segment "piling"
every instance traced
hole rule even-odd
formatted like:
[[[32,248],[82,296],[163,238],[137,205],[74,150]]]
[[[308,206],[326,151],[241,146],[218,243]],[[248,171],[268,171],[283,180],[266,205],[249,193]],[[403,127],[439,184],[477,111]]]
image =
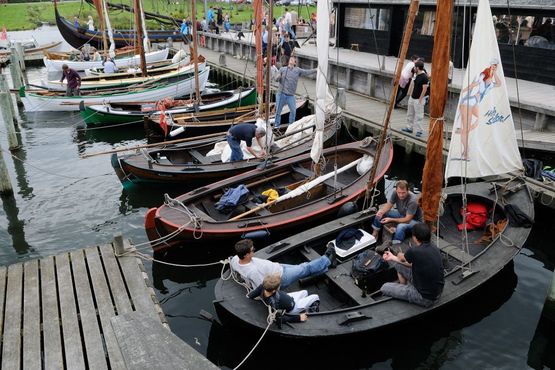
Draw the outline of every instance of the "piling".
[[[345,88],[337,88],[336,99],[336,104],[342,109],[346,109],[346,103]]]
[[[16,41],[15,46],[18,56],[19,64],[22,72],[26,70],[25,63],[25,54],[23,46],[21,42],[17,42]]]
[[[549,290],[547,298],[548,301],[555,302],[555,270],[553,276],[553,277]]]
[[[224,53],[220,54],[219,59],[219,65],[225,67],[226,65],[226,55],[227,54]]]
[[[13,189],[9,175],[3,156],[3,151],[0,144],[0,194],[11,194],[13,193]]]
[[[15,107],[14,106],[11,94],[10,93],[8,84],[4,75],[0,75],[0,93],[7,93],[8,101],[9,99],[9,105],[13,120],[14,123],[17,123]]]
[[[20,146],[16,133],[14,123],[14,119],[12,115],[12,111],[9,106],[11,103],[9,92],[0,92],[0,108],[2,112],[3,119],[5,123],[8,139],[9,146],[9,150],[17,150]]]
[[[10,52],[11,50],[10,59],[10,73],[12,77],[12,83],[14,89],[19,90],[23,85],[23,81],[22,74],[17,53],[15,47],[10,48]],[[18,105],[22,105],[22,103],[18,93],[15,94]]]

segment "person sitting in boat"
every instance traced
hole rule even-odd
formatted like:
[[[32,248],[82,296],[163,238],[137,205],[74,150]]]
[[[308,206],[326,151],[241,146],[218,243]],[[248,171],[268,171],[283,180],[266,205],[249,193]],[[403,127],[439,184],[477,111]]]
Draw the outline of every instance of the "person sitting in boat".
[[[247,298],[254,299],[258,297],[266,304],[276,310],[283,310],[287,315],[280,316],[281,322],[303,322],[308,319],[307,312],[317,312],[319,309],[319,304],[320,300],[318,294],[311,294],[310,296],[306,290],[302,290],[288,293],[280,289],[281,281],[281,276],[278,274],[271,274],[265,276],[261,285],[247,293]]]
[[[404,254],[399,252],[396,256],[389,251],[384,252],[383,258],[387,261],[391,261],[395,262],[395,268],[397,272],[399,283],[386,283],[381,287],[381,291],[384,295],[403,300],[425,307],[430,307],[437,301],[443,291],[444,283],[444,272],[441,253],[438,248],[431,243],[431,234],[430,227],[424,223],[417,223],[412,230],[412,240],[415,244]]]
[[[68,79],[67,80],[66,96],[79,96],[80,94],[81,78],[77,72],[69,67],[67,64],[62,64],[62,76],[59,82],[63,82],[64,79]]]
[[[324,274],[335,261],[335,251],[333,247],[328,249],[324,255],[316,259],[296,265],[282,264],[254,257],[255,248],[251,239],[243,239],[235,244],[236,256],[232,257],[230,264],[232,270],[236,272],[253,288],[257,287],[262,284],[265,276],[275,274],[281,276],[280,285],[284,289],[301,279],[313,276]]]
[[[243,154],[241,146],[241,141],[246,141],[246,148],[254,157],[262,159],[267,154],[263,149],[259,155],[252,147],[252,139],[255,137],[261,149],[264,147],[261,140],[266,134],[265,128],[257,127],[255,124],[243,123],[232,126],[227,132],[226,139],[231,149],[231,155],[230,162],[243,160]]]
[[[411,230],[415,224],[422,221],[422,211],[417,202],[417,197],[414,193],[409,191],[408,186],[408,182],[404,180],[399,180],[396,184],[395,192],[391,196],[386,204],[380,208],[375,217],[372,225],[373,229],[372,235],[377,238],[383,224],[396,224],[395,228],[395,232],[392,238],[392,244],[397,244],[402,242],[405,238],[407,231]],[[392,209],[395,205],[396,209]]]
[[[93,61],[102,61],[102,57],[98,50],[95,50],[93,56]]]
[[[118,71],[118,69],[114,62],[112,58],[108,57],[106,57],[103,63],[104,69],[104,73],[110,74]]]
[[[83,47],[81,50],[80,56],[80,60],[83,61],[90,61],[90,55],[88,49],[88,48]]]

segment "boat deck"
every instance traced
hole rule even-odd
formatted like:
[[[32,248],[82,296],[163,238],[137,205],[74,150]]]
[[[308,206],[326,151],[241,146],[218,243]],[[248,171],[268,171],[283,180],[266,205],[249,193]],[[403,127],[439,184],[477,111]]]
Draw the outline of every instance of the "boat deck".
[[[216,367],[169,331],[166,321],[147,278],[141,261],[132,254],[120,257],[116,256],[113,243],[77,250],[13,265],[0,267],[0,306],[3,311],[0,315],[0,332],[2,336],[1,369],[146,369],[167,368],[212,369]],[[134,335],[142,330],[149,335]],[[173,353],[167,352],[173,347]]]

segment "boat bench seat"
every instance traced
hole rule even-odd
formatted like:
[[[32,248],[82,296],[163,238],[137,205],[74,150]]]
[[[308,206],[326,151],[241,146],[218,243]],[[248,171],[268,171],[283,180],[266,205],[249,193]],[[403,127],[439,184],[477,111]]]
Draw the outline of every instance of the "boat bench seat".
[[[314,176],[314,172],[307,169],[303,167],[298,166],[294,166],[292,170],[305,176],[311,177]],[[323,183],[332,188],[338,189],[340,188],[344,188],[347,186],[338,181],[335,182],[335,187],[334,184],[334,179],[333,177],[324,181]]]
[[[211,164],[212,162],[212,161],[202,154],[196,150],[192,149],[190,150],[189,151],[190,155],[200,163],[203,164]]]
[[[463,263],[466,263],[473,259],[473,256],[469,254],[463,250],[458,246],[450,243],[441,238],[437,239],[438,238],[433,238],[433,242],[438,244],[437,247],[444,253],[454,258]]]
[[[349,267],[350,263],[343,263],[334,268],[330,268],[325,274],[327,276],[329,281],[331,281],[348,296],[359,305],[363,305],[374,302],[376,301],[368,295],[363,295],[363,291],[355,284],[354,280],[351,276]],[[319,258],[320,256],[313,248],[301,248],[300,251],[308,260],[313,260]]]

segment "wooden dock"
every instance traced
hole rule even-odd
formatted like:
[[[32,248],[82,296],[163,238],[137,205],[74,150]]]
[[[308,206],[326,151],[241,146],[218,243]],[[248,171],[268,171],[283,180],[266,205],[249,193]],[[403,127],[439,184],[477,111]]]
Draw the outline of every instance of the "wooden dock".
[[[0,299],[1,369],[163,369],[167,368],[216,369],[209,361],[169,331],[167,323],[148,280],[141,260],[131,254],[116,258],[113,245],[122,239],[116,238],[115,243],[82,249],[31,261],[0,267]],[[148,325],[148,334],[136,338],[136,328]]]

